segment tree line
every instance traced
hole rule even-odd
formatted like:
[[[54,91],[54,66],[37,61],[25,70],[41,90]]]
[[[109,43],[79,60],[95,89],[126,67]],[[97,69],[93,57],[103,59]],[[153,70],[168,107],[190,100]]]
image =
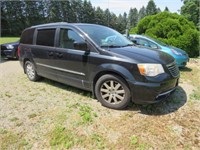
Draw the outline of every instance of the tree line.
[[[92,23],[104,25],[111,27],[124,34],[126,29],[130,29],[136,26],[139,21],[146,16],[156,14],[162,11],[158,8],[157,8],[153,0],[150,0],[146,7],[143,6],[139,11],[135,8],[131,8],[128,14],[124,12],[124,13],[117,16],[112,12],[108,9],[104,10],[99,7],[93,7],[90,1],[86,0],[67,0],[63,1],[51,0],[40,0],[36,1],[22,0],[15,1],[1,0],[1,32],[2,36],[18,36],[21,34],[22,30],[26,28],[34,25],[52,22],[58,22],[81,23]]]

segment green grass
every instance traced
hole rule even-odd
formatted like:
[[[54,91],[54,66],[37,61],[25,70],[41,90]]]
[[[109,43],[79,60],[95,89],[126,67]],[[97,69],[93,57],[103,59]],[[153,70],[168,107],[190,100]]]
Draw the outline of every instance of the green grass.
[[[85,105],[82,105],[81,107],[80,105],[79,114],[81,116],[82,120],[81,124],[87,124],[93,122],[93,117],[97,117],[97,115],[94,111],[92,114],[93,109],[89,106]]]
[[[200,100],[200,86],[198,87],[194,90],[193,91],[192,95],[191,93],[190,95],[190,99],[195,100]]]
[[[15,42],[19,40],[19,37],[0,37],[0,44],[8,43],[13,42]]]
[[[79,139],[76,139],[79,137],[76,137],[75,132],[74,134],[71,130],[64,128],[66,127],[57,126],[50,134],[50,145],[56,149],[68,149],[72,147],[76,144],[79,143]]]

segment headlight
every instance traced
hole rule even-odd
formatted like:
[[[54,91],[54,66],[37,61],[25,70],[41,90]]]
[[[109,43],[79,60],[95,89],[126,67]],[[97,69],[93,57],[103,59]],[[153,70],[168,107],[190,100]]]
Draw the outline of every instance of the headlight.
[[[7,45],[7,47],[6,45],[7,49],[13,49],[15,47],[12,45]]]
[[[173,49],[171,49],[172,53],[179,56],[183,56],[181,55],[183,54]]]
[[[161,64],[137,64],[139,70],[141,75],[153,77],[158,75],[164,73],[164,70]]]

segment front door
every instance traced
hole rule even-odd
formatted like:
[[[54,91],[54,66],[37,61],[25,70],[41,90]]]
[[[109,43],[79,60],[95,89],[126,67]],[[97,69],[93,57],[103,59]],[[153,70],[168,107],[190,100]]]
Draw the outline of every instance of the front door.
[[[74,47],[74,43],[84,43],[85,41],[79,33],[74,30],[66,28],[61,28],[59,32],[58,48],[57,46],[54,57],[54,66],[56,67],[58,80],[61,82],[74,86],[85,89],[84,84],[86,80],[87,73],[88,69],[87,59],[89,54],[85,51],[87,50],[78,49]]]

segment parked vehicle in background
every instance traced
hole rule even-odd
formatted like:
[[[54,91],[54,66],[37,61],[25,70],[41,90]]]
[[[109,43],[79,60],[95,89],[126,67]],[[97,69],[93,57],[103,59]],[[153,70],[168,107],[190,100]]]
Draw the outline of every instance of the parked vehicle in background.
[[[175,89],[178,84],[179,74],[179,70],[175,63],[174,58],[164,52],[137,47],[133,46],[132,42],[116,31],[110,28],[104,26],[91,24],[52,23],[51,24],[47,24],[30,27],[23,31],[18,49],[20,62],[30,81],[37,81],[40,76],[44,77],[63,83],[86,90],[91,91],[104,106],[115,109],[124,109],[131,101],[142,104],[154,103],[158,102],[175,90]]]
[[[19,41],[15,42],[2,44],[0,45],[1,49],[1,56],[6,56],[4,57],[18,59],[18,55],[17,51],[18,49]]]
[[[187,62],[189,61],[189,57],[187,53],[183,50],[179,48],[171,46],[168,45],[156,39],[153,39],[153,38],[141,35],[136,35],[133,34],[129,35],[129,40],[130,40],[137,45],[139,45],[150,48],[156,49],[167,53],[174,57],[176,61],[176,63],[179,67],[183,67],[186,66]]]

